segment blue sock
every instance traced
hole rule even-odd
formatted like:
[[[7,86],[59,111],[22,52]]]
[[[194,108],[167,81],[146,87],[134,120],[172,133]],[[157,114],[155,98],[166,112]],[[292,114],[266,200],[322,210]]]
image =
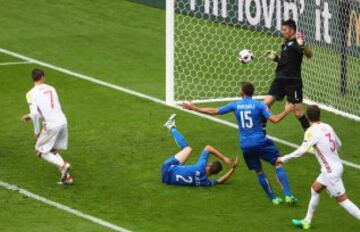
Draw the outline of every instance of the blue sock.
[[[180,132],[179,133],[175,127],[174,127],[170,129],[170,133],[171,133],[176,143],[180,148],[180,149],[184,149],[185,147],[189,146],[187,142]]]
[[[280,167],[276,169],[276,174],[280,183],[282,186],[284,193],[286,196],[290,196],[292,195],[289,184],[286,172],[285,171],[282,167]]]
[[[260,184],[268,196],[271,200],[275,198],[276,197],[272,191],[270,184],[265,174],[263,173],[259,175],[257,175],[257,176]]]

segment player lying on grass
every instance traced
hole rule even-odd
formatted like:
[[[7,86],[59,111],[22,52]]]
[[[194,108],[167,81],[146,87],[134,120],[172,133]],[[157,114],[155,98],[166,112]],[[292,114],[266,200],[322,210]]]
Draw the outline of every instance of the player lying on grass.
[[[176,116],[174,113],[164,125],[169,130],[175,141],[181,150],[174,156],[171,157],[162,164],[162,183],[168,184],[186,186],[204,186],[202,187],[212,186],[225,183],[232,175],[238,163],[238,157],[233,162],[212,146],[208,145],[206,146],[201,154],[199,159],[195,165],[184,165],[188,159],[192,151],[192,149],[179,131],[178,132],[175,126],[175,120]],[[211,175],[218,174],[223,168],[221,162],[215,161],[210,165],[208,165],[208,159],[210,154],[212,154],[220,160],[222,160],[225,164],[230,165],[229,171],[222,177],[216,180],[208,179]]]
[[[68,138],[67,121],[65,116],[61,109],[61,107],[56,90],[52,86],[45,84],[45,75],[43,71],[39,69],[34,69],[32,72],[32,79],[35,86],[27,93],[26,97],[30,110],[30,114],[24,115],[21,120],[25,122],[32,120],[34,125],[34,131],[36,142],[35,148],[38,156],[58,167],[61,174],[61,178],[59,183],[66,184],[72,184],[73,180],[69,173],[70,165],[68,162],[64,161],[59,152],[61,150],[67,150]],[[40,120],[44,123],[41,131]]]
[[[321,173],[311,187],[311,196],[306,217],[302,220],[292,219],[293,224],[304,229],[309,229],[312,221],[312,219],[320,200],[320,194],[325,188],[331,197],[335,197],[340,206],[341,206],[352,215],[360,221],[360,210],[354,203],[350,201],[345,193],[345,189],[342,180],[343,166],[341,160],[338,155],[338,151],[341,145],[342,144],[331,126],[320,121],[320,110],[318,106],[314,105],[307,108],[307,116],[312,126],[305,132],[304,141],[302,145],[297,150],[290,154],[279,158],[277,162],[280,164],[301,156],[312,147],[315,149],[315,155],[321,166]]]
[[[280,204],[283,200],[274,194],[262,167],[261,160],[263,160],[273,165],[276,171],[277,177],[285,195],[285,201],[288,203],[294,203],[298,200],[292,195],[285,170],[280,165],[276,164],[276,161],[279,156],[279,152],[271,139],[267,138],[262,128],[262,122],[264,118],[274,123],[281,121],[293,108],[292,104],[287,104],[284,111],[277,115],[272,115],[270,111],[264,103],[251,99],[255,89],[253,85],[249,82],[243,82],[241,94],[242,99],[219,108],[201,108],[191,103],[184,103],[183,107],[187,109],[210,115],[222,115],[231,112],[233,112],[237,120],[239,129],[239,140],[244,159],[249,169],[253,170],[257,173],[258,181],[265,192],[274,205]]]

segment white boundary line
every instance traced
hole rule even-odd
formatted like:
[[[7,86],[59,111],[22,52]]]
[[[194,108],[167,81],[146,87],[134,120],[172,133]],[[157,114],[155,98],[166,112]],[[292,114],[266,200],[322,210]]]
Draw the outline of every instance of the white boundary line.
[[[224,120],[214,117],[202,114],[192,111],[186,110],[179,106],[175,105],[167,105],[165,101],[142,93],[123,87],[99,80],[93,77],[85,75],[63,68],[47,63],[13,52],[6,49],[0,48],[0,52],[23,60],[27,61],[31,63],[40,65],[69,75],[75,77],[92,82],[97,84],[129,94],[135,96],[152,101],[156,103],[168,106],[194,115],[214,121],[221,124],[229,126],[233,128],[238,129],[237,125],[228,121]],[[267,135],[274,141],[290,147],[297,148],[299,147],[299,145],[283,140],[279,138]],[[342,160],[343,164],[354,168],[360,170],[360,165],[350,162],[351,161]]]
[[[0,66],[5,66],[14,65],[27,64],[31,64],[31,62],[27,61],[22,61],[18,62],[6,62],[0,63]]]
[[[50,200],[46,198],[40,196],[36,194],[30,192],[24,189],[18,188],[17,186],[13,185],[0,181],[0,186],[8,190],[12,191],[17,192],[28,197],[36,200],[46,204],[62,210],[75,215],[79,217],[87,220],[107,228],[120,232],[128,232],[130,231],[126,229],[105,221],[103,220],[87,214],[83,213],[82,212],[64,205]]]

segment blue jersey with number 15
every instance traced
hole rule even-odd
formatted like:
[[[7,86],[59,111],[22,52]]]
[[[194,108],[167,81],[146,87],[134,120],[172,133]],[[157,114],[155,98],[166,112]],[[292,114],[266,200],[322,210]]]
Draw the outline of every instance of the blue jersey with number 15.
[[[245,149],[254,147],[261,146],[265,143],[267,139],[262,127],[262,122],[264,118],[267,119],[271,116],[271,112],[265,104],[261,102],[255,100],[250,97],[245,97],[238,101],[232,102],[218,109],[218,113],[221,115],[231,112],[233,112],[237,120],[239,128],[239,133],[240,145],[242,149]]]

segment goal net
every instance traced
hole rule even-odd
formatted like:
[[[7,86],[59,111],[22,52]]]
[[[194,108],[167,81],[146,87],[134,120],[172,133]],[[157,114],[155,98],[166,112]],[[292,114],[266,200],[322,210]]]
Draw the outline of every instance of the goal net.
[[[305,103],[318,103],[322,108],[356,120],[360,120],[360,1],[356,0],[252,0],[167,0],[166,35],[167,52],[166,83],[166,100],[168,104],[174,104],[179,101],[190,100],[197,102],[208,102],[233,100],[239,97],[241,81],[249,80],[256,86],[256,94],[258,98],[265,96],[274,77],[276,64],[266,59],[263,55],[266,50],[274,50],[280,53],[280,47],[283,41],[279,33],[282,21],[291,18],[297,22],[298,31],[304,33],[307,45],[311,47],[315,56],[311,59],[304,58],[302,66],[302,73]],[[238,59],[238,52],[245,48],[252,50],[254,54],[254,62],[248,65],[240,63]]]

